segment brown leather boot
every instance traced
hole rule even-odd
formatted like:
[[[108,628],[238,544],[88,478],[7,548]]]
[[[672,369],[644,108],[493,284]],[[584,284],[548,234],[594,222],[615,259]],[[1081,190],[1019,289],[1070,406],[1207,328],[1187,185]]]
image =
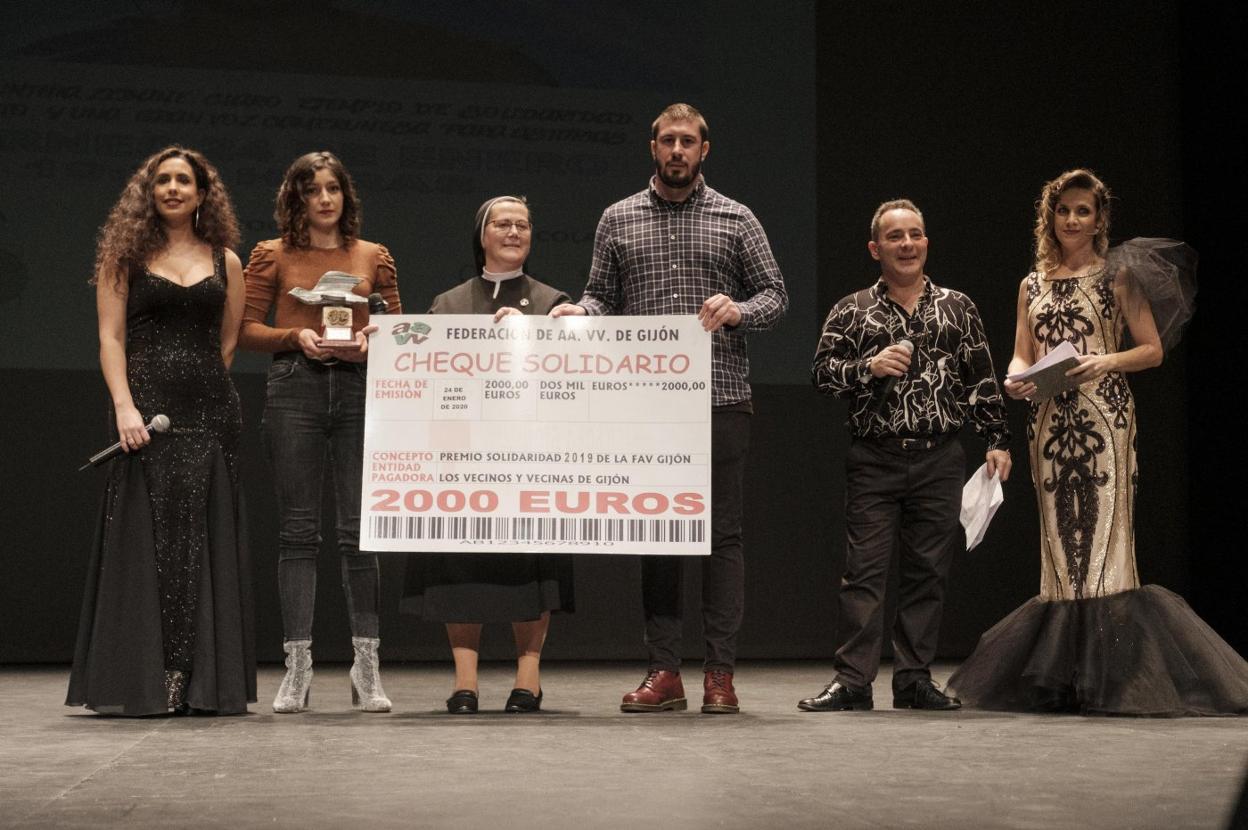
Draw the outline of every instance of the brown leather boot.
[[[622,712],[637,713],[687,709],[687,703],[683,686],[679,672],[650,669],[646,677],[636,690],[625,695],[620,708]]]
[[[704,673],[704,694],[701,712],[710,714],[739,713],[738,699],[733,686],[733,672],[719,670],[709,670]]]

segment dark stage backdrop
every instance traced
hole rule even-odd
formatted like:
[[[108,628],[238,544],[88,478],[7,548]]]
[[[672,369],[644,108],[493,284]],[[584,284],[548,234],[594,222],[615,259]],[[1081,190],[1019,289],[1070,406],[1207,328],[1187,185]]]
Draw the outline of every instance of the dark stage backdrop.
[[[752,341],[756,405],[747,489],[747,613],[741,648],[743,657],[827,657],[836,643],[834,598],[843,563],[844,405],[817,396],[805,381],[820,322],[833,301],[875,278],[865,246],[870,212],[883,200],[904,194],[920,202],[928,220],[931,277],[973,296],[984,316],[999,371],[1009,360],[1017,282],[1028,271],[1033,202],[1043,181],[1074,164],[1097,168],[1119,194],[1114,236],[1193,234],[1193,140],[1206,151],[1223,145],[1181,127],[1201,78],[1189,72],[1200,43],[1172,1],[1093,6],[1064,0],[1042,6],[955,2],[811,3],[578,4],[338,2],[198,4],[154,0],[123,9],[24,3],[0,41],[0,153],[6,197],[0,205],[0,379],[8,393],[3,411],[5,504],[0,524],[0,662],[66,661],[70,653],[103,476],[71,470],[105,439],[107,394],[95,364],[93,296],[86,286],[94,232],[131,169],[149,152],[174,139],[204,149],[232,186],[245,226],[245,247],[272,234],[272,194],[285,164],[299,152],[327,146],[342,153],[365,199],[365,237],[385,242],[396,255],[405,305],[414,311],[469,273],[468,227],[477,203],[496,192],[524,192],[536,203],[534,261],[543,276],[575,294],[582,284],[594,225],[603,206],[645,185],[649,120],[664,103],[686,99],[704,109],[713,129],[708,181],[752,207],[768,230],[794,301],[784,325]],[[1132,379],[1141,419],[1137,548],[1143,577],[1186,594],[1241,651],[1247,644],[1232,612],[1244,592],[1213,559],[1188,554],[1206,510],[1202,476],[1189,480],[1188,357],[1182,347],[1161,368]],[[988,626],[1035,593],[1038,583],[1038,535],[1020,407],[1011,409],[1017,474],[985,543],[955,560],[941,640],[945,657],[965,656]],[[637,561],[586,556],[577,566],[578,614],[557,619],[546,651],[551,659],[642,657]],[[258,436],[264,359],[248,355],[235,369],[247,426],[243,459],[261,659],[280,658],[274,499]],[[383,554],[383,654],[388,659],[443,659],[448,651],[440,628],[397,615],[403,557]],[[349,644],[337,563],[327,543],[322,560],[315,639],[319,659],[346,658]],[[485,656],[510,656],[509,633],[486,632]],[[696,612],[686,623],[689,656],[701,653]],[[969,459],[982,456],[982,443],[966,435]],[[688,582],[691,609],[700,587]]]

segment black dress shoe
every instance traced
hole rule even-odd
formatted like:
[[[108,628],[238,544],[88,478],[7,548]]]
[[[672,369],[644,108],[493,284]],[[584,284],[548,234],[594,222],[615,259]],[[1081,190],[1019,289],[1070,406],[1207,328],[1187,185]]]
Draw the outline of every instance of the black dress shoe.
[[[474,714],[478,712],[478,695],[475,691],[469,690],[456,690],[446,702],[447,711],[451,714]]]
[[[536,696],[530,691],[526,689],[514,688],[510,694],[505,706],[505,712],[512,713],[523,713],[536,712],[540,710],[543,694],[540,688]]]
[[[854,710],[865,711],[873,709],[873,701],[871,688],[855,689],[834,681],[817,696],[801,700],[798,704],[798,708],[805,711],[821,712]]]
[[[961,708],[962,704],[958,698],[946,695],[938,689],[932,681],[928,679],[917,682],[902,690],[894,692],[893,709],[916,709],[942,711],[955,710]]]

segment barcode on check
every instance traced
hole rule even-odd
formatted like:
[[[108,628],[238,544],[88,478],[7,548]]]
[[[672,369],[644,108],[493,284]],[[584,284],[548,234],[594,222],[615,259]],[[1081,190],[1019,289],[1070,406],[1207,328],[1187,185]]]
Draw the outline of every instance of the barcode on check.
[[[634,519],[429,516],[390,516],[374,515],[369,518],[374,539],[427,539],[482,540],[503,542],[552,541],[633,542],[654,542],[699,543],[705,541],[705,519]]]

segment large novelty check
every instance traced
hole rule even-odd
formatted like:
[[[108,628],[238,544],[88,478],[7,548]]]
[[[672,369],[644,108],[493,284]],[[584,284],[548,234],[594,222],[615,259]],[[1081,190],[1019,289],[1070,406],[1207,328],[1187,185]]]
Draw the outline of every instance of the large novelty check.
[[[691,316],[581,317],[508,316],[498,323],[483,315],[404,315],[375,318],[382,328],[370,340],[360,547],[374,551],[618,553],[631,554],[709,554],[711,475],[711,338]]]

